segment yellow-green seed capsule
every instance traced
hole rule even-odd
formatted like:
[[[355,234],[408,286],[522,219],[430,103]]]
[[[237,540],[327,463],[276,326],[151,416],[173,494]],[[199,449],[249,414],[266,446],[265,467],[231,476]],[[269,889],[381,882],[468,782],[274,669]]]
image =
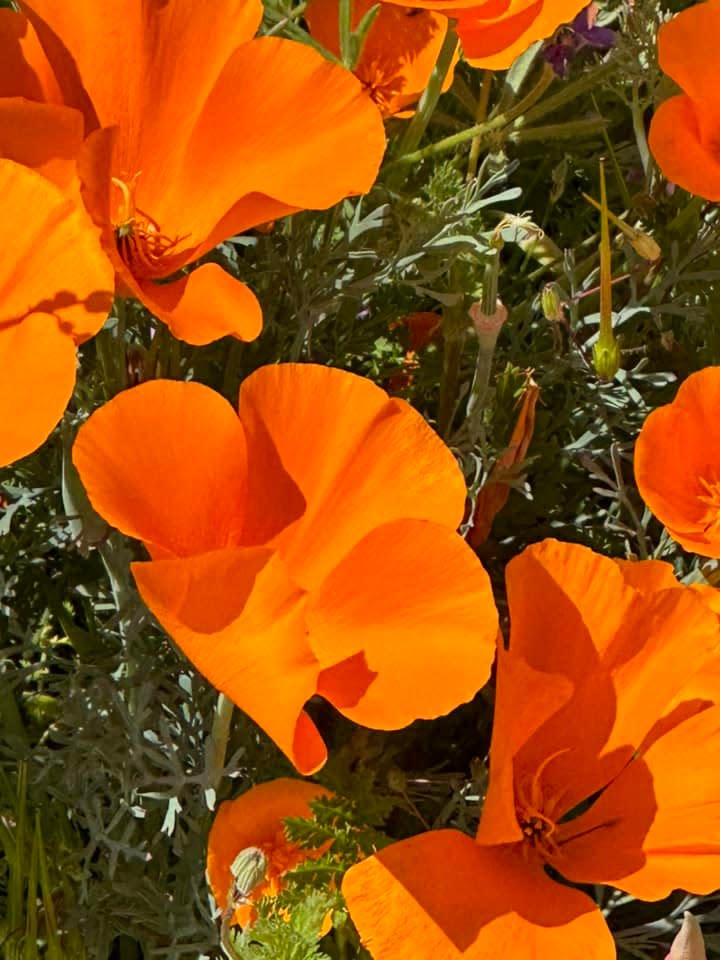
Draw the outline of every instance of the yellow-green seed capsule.
[[[593,362],[596,373],[601,380],[608,381],[614,378],[621,366],[621,353],[618,341],[613,337],[598,340],[593,347]]]
[[[558,290],[557,284],[552,283],[548,283],[543,288],[541,295],[541,305],[544,316],[549,321],[557,323],[563,322],[564,318],[562,303]]]

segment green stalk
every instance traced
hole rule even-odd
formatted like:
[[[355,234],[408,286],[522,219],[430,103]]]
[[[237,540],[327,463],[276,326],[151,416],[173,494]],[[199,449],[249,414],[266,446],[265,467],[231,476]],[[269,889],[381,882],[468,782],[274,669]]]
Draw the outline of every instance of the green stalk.
[[[421,97],[416,111],[396,149],[396,156],[398,160],[416,149],[426,130],[439,99],[445,79],[447,75],[454,56],[458,41],[454,26],[454,21],[448,20],[447,31],[439,55],[427,86]]]
[[[485,70],[483,74],[480,92],[474,118],[477,124],[485,121],[487,117],[488,107],[493,75],[492,71]],[[479,136],[475,136],[472,141],[469,155],[466,179],[470,181],[474,179],[477,173],[478,162],[482,143],[482,138]]]
[[[343,65],[351,70],[352,64],[352,0],[339,0],[339,42],[341,58]]]

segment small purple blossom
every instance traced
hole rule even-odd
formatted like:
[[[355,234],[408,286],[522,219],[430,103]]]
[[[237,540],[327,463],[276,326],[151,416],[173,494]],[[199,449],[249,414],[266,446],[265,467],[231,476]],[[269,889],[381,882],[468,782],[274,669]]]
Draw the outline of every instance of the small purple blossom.
[[[608,28],[596,26],[597,8],[596,3],[591,3],[575,17],[572,24],[559,28],[552,41],[545,47],[544,53],[545,59],[551,64],[557,76],[566,76],[569,61],[583,48],[589,47],[602,51],[610,49],[615,43],[615,32]]]

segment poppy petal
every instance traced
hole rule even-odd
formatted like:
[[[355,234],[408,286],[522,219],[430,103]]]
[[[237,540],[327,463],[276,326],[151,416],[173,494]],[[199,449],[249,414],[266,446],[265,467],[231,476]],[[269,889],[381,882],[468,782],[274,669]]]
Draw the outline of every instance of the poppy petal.
[[[410,518],[430,520],[454,531],[462,519],[466,492],[463,478],[452,454],[421,416],[403,401],[389,399],[386,393],[368,380],[343,371],[315,364],[286,364],[263,367],[245,380],[240,389],[239,416],[250,435],[274,446],[276,454],[305,497],[308,509],[302,518],[278,544],[297,581],[306,589],[317,588],[351,548],[373,529],[392,520]],[[288,423],[303,424],[302,429],[287,430]]]
[[[217,554],[133,564],[133,573],[143,600],[198,670],[260,726],[304,775],[318,770],[326,760],[326,750],[320,735],[302,707],[316,691],[319,666],[308,645],[304,615],[304,596],[288,577],[281,560],[275,555],[257,573],[257,565],[267,552],[262,548],[238,548]],[[235,618],[223,626],[222,621],[235,614]],[[249,578],[254,577],[249,595],[247,591]]]
[[[81,17],[62,0],[28,0],[22,4],[33,23],[62,88],[64,103],[85,109],[89,131],[97,126],[119,125],[119,163],[132,174],[142,169],[145,180],[155,175],[157,191],[168,178],[169,147],[181,157],[195,121],[222,68],[234,50],[253,36],[262,18],[261,0],[215,0],[208,8],[199,8],[195,0],[173,0],[149,5],[141,0],[105,0],[85,5]],[[147,157],[163,157],[163,163],[146,164]],[[123,64],[123,70],[108,69],[108,63]],[[192,64],[192,69],[178,69],[177,64]],[[144,118],[139,132],[137,126],[138,117]],[[88,95],[93,109],[88,111]]]
[[[141,285],[142,299],[158,318],[166,323],[177,338],[193,345],[207,345],[229,334],[243,341],[253,341],[262,331],[262,311],[256,297],[248,287],[234,278],[217,264],[208,263],[194,270],[187,276],[170,283],[160,284],[148,282]]]
[[[354,722],[378,729],[398,729],[419,718],[434,718],[471,699],[487,680],[494,657],[498,620],[489,579],[473,552],[457,534],[439,525],[417,520],[400,520],[380,526],[358,543],[309,599],[307,613],[310,645],[324,668],[363,652],[369,672],[377,674],[356,706],[336,706]]]
[[[3,8],[0,12],[0,97],[21,97],[33,101],[58,104],[63,102],[53,71],[45,55],[34,30],[25,16],[11,9]]]
[[[692,193],[713,201],[720,200],[720,163],[712,143],[703,143],[697,107],[689,97],[681,95],[672,97],[660,104],[653,116],[649,133],[649,145],[652,153],[664,175],[670,182],[675,183]]]
[[[108,314],[112,300],[112,270],[99,245],[97,232],[84,213],[53,184],[38,173],[6,159],[0,159],[0,194],[3,198],[2,247],[6,252],[0,261],[0,322],[16,320],[36,312],[52,314],[59,323],[62,331],[79,341],[99,330]]]
[[[0,98],[0,156],[36,170],[63,190],[74,184],[77,174],[76,164],[83,140],[83,118],[79,112],[71,108],[29,101],[21,98]]]
[[[494,21],[473,18],[471,10],[463,10],[458,25],[458,32],[463,48],[464,57],[472,66],[493,70],[503,70],[509,68],[517,57],[526,51],[534,42],[550,37],[559,26],[572,20],[585,4],[583,0],[554,0],[550,3],[537,0],[528,7],[513,3],[508,14]]]
[[[183,556],[221,548],[236,542],[245,517],[246,444],[243,429],[232,407],[217,393],[200,384],[158,380],[149,382],[119,394],[94,413],[80,429],[74,446],[73,459],[92,504],[108,522],[130,536],[143,540],[152,552],[157,547],[173,555]]]
[[[644,423],[636,443],[634,460],[635,478],[641,495],[650,509],[667,528],[673,538],[688,550],[707,556],[720,556],[720,536],[714,533],[712,510],[707,500],[708,490],[701,480],[711,486],[720,480],[720,461],[713,453],[720,446],[720,430],[715,413],[720,399],[720,367],[708,367],[690,376],[681,386],[673,402],[652,412]]]
[[[717,111],[711,102],[717,79],[717,36],[720,31],[720,1],[708,0],[685,10],[659,28],[657,41],[659,62],[664,72],[670,75],[688,96],[699,102],[707,102],[708,107]]]
[[[261,193],[293,208],[325,209],[348,195],[364,193],[373,185],[385,147],[384,127],[379,113],[351,72],[331,63],[306,44],[267,36],[243,45],[233,54],[206,101],[176,177],[153,192],[152,213],[168,234],[183,235],[191,224],[193,237],[204,239],[244,194]]]
[[[61,331],[55,318],[46,314],[32,314],[19,323],[0,327],[0,409],[5,411],[0,428],[0,466],[5,466],[31,453],[43,443],[61,418],[73,392],[76,370],[76,349],[72,339]]]
[[[530,547],[508,564],[507,581],[512,623],[508,654],[499,658],[496,727],[500,743],[519,743],[514,716],[515,692],[504,685],[506,699],[501,701],[503,660],[519,655],[533,669],[566,677],[574,685],[574,693],[518,750],[514,759],[516,787],[522,791],[524,784],[553,785],[551,792],[563,812],[570,810],[616,777],[662,715],[673,706],[679,693],[718,653],[718,619],[697,593],[684,587],[649,592],[632,589],[624,580],[622,567],[582,546],[547,540]],[[654,567],[648,572],[652,582],[657,578]]]
[[[720,761],[720,708],[714,707],[688,719],[657,740],[638,760],[634,760],[606,790],[586,814],[565,826],[562,869],[567,878],[580,882],[611,883],[642,900],[660,900],[678,888],[704,895],[717,888],[720,871],[720,783],[717,772]]]
[[[208,838],[207,869],[209,883],[215,900],[220,909],[224,909],[232,877],[230,868],[238,853],[248,847],[260,847],[264,844],[273,844],[279,831],[283,828],[282,820],[292,817],[311,817],[309,801],[329,795],[329,791],[314,783],[287,778],[280,778],[253,787],[234,799],[220,804],[212,824]]]
[[[392,845],[347,870],[341,889],[362,942],[375,960],[415,960],[419,957],[432,957],[444,960],[488,960],[504,956],[555,958],[566,960],[612,960],[615,956],[614,942],[598,908],[587,895],[549,879],[538,860],[524,858],[518,845],[483,847],[458,831],[440,829]]]

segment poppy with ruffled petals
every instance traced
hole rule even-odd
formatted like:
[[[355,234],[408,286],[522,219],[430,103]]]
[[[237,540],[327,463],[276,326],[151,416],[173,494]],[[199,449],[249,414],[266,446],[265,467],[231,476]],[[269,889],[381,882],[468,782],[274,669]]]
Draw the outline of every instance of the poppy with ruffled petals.
[[[249,289],[211,262],[187,273],[185,269],[230,236],[303,208],[325,209],[346,196],[368,191],[375,178],[385,146],[383,123],[355,77],[304,44],[273,37],[253,38],[262,16],[261,0],[216,0],[208,6],[189,0],[146,3],[142,0],[107,0],[69,5],[62,0],[30,0],[22,5],[39,39],[66,106],[82,111],[88,137],[78,164],[84,199],[95,222],[103,228],[103,241],[122,290],[140,298],[181,340],[200,345],[230,334],[246,341],[257,337],[263,323],[259,304]],[[6,125],[0,108],[0,151]]]
[[[254,921],[256,912],[253,903],[265,897],[276,897],[283,888],[283,876],[304,861],[321,855],[322,850],[312,851],[288,840],[283,821],[292,817],[311,818],[310,801],[331,795],[326,789],[313,783],[285,778],[280,778],[254,787],[233,800],[221,804],[214,819],[208,839],[207,868],[208,881],[216,903],[223,913],[229,906],[228,899],[234,880],[231,867],[240,853],[248,849],[259,850],[265,859],[263,876],[246,895],[247,902],[238,904],[233,913],[233,922],[244,927]]]
[[[386,117],[404,112],[418,100],[427,85],[441,49],[448,27],[448,18],[429,10],[407,9],[382,3],[365,38],[354,72],[371,98]],[[339,32],[339,9],[337,0],[310,0],[304,15],[313,37],[336,56],[340,55]],[[362,19],[375,4],[374,0],[353,0],[351,27],[356,30]],[[454,61],[443,82],[443,91],[452,85]]]
[[[493,960],[505,956],[574,960],[613,960],[617,952],[601,912],[587,894],[553,878],[546,868],[573,884],[612,884],[640,899],[661,899],[677,887],[706,894],[720,885],[720,685],[708,686],[704,676],[707,665],[717,663],[720,647],[718,619],[699,593],[676,583],[669,566],[658,562],[619,564],[584,547],[547,540],[526,550],[507,565],[507,582],[511,624],[509,646],[499,643],[495,719],[491,748],[489,787],[476,839],[451,829],[430,832],[393,845],[348,870],[342,889],[363,941],[376,960],[413,960],[421,955],[443,960]]]
[[[586,4],[586,0],[487,0],[483,4],[473,0],[384,0],[406,6],[432,10],[457,20],[457,32],[462,46],[464,59],[473,66],[494,70],[505,70],[535,42],[551,36],[560,25],[570,22]]]
[[[658,29],[658,54],[660,66],[679,86],[683,92],[662,102],[654,114],[649,133],[649,146],[664,175],[671,181],[691,192],[712,201],[720,201],[720,107],[716,94],[719,59],[717,41],[720,30],[720,0],[710,0],[689,7]]]
[[[684,381],[672,403],[654,410],[646,419],[636,443],[634,461],[636,482],[641,495],[652,512],[666,527],[671,536],[687,550],[707,557],[720,557],[720,428],[717,423],[717,412],[720,401],[720,367],[709,367],[693,374]]]
[[[463,517],[466,485],[451,453],[418,413],[365,379],[317,365],[283,364],[261,368],[242,383],[238,415],[222,397],[200,384],[154,380],[119,395],[94,414],[80,430],[73,456],[94,508],[114,526],[145,543],[152,560],[133,564],[133,574],[146,604],[199,670],[263,727],[303,774],[317,770],[326,760],[325,744],[303,707],[314,694],[323,696],[352,721],[379,729],[399,729],[418,718],[436,718],[471,698],[488,678],[498,620],[487,574],[456,530]]]
[[[0,160],[0,195],[2,199],[3,256],[0,260],[0,408],[4,411],[0,433],[0,465],[4,466],[39,448],[58,422],[74,390],[76,367],[76,346],[101,329],[112,303],[113,274],[100,246],[98,232],[83,212],[54,185],[38,173],[5,159]]]

